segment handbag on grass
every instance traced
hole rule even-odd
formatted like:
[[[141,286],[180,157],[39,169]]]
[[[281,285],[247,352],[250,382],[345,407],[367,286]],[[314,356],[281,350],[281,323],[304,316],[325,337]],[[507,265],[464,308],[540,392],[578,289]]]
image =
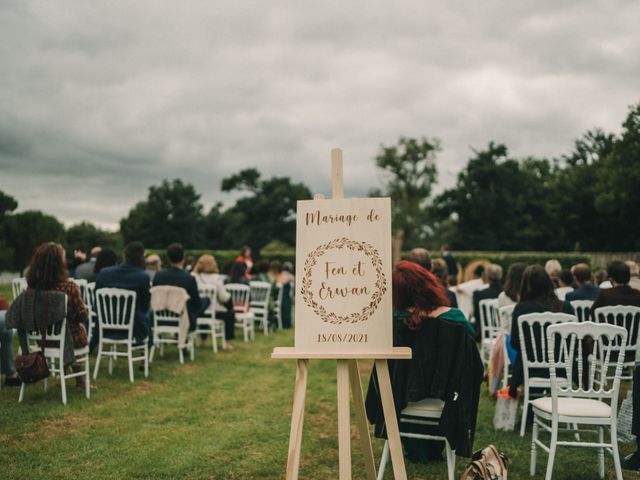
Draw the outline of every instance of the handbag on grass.
[[[480,451],[475,452],[472,457],[472,461],[465,469],[460,480],[507,480],[507,471],[511,464],[511,460],[507,458],[504,454],[498,452],[494,445],[490,445]]]
[[[48,297],[45,293],[43,303],[43,318],[41,322],[40,331],[42,337],[41,346],[41,350],[38,351],[16,356],[14,362],[14,366],[18,375],[23,383],[34,383],[38,381],[49,377],[50,373],[45,354],[48,313]]]

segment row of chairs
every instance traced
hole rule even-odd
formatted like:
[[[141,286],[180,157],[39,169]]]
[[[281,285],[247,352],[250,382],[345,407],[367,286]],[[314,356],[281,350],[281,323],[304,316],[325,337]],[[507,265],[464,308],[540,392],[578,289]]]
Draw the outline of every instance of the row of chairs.
[[[82,297],[89,313],[89,339],[94,334],[92,316],[97,319],[100,337],[93,379],[97,378],[101,360],[107,357],[109,374],[113,373],[113,363],[120,357],[126,357],[129,371],[129,381],[134,382],[134,362],[143,362],[146,378],[157,347],[163,356],[165,344],[178,344],[180,315],[166,311],[154,311],[153,346],[149,349],[147,340],[139,344],[135,343],[133,336],[136,296],[136,292],[113,288],[95,290],[95,285],[82,280],[74,280],[78,286]],[[262,324],[264,333],[268,335],[269,319],[269,301],[272,286],[266,282],[252,282],[251,286],[231,284],[226,286],[231,295],[236,313],[236,326],[243,329],[245,342],[255,337],[254,325],[256,321]],[[52,376],[60,376],[62,400],[66,405],[66,380],[81,375],[86,376],[86,396],[90,396],[89,360],[88,347],[75,350],[76,364],[84,364],[84,369],[66,373],[62,363],[62,355],[66,347],[65,342],[66,318],[64,323],[48,331],[47,342],[56,345],[46,350]],[[186,346],[192,361],[195,357],[194,338],[197,333],[211,333],[214,352],[217,352],[217,339],[224,340],[224,323],[215,318],[216,292],[215,286],[199,285],[200,295],[211,299],[210,307],[198,321],[197,330],[188,335]],[[26,289],[26,283],[22,277],[11,282],[14,298]],[[31,332],[28,337],[31,347],[37,349],[40,338],[38,332]],[[278,290],[277,312],[282,302],[282,286]],[[26,385],[22,385],[19,401],[23,401]],[[184,362],[182,349],[178,349],[180,362]],[[282,315],[278,315],[280,327]],[[44,389],[48,386],[45,380]]]

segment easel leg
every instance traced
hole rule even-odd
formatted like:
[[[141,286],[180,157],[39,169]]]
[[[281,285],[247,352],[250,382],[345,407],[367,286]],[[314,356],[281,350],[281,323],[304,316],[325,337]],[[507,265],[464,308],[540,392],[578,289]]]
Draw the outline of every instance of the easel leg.
[[[350,429],[350,409],[349,386],[349,364],[347,360],[337,360],[337,396],[338,418],[339,459],[339,480],[351,480],[351,447],[350,442],[351,438]]]
[[[360,444],[364,460],[367,480],[376,480],[376,471],[373,454],[370,435],[366,415],[358,365],[357,360],[349,360],[349,376],[351,385],[351,389],[355,407],[356,419],[360,440]]]
[[[289,445],[286,480],[297,480],[298,476],[300,460],[304,413],[305,402],[308,372],[308,359],[298,359],[297,364],[296,377],[294,391],[294,397],[291,420],[290,440]]]
[[[386,359],[376,359],[375,363],[378,381],[384,414],[391,456],[394,475],[395,480],[407,480],[402,448],[391,386],[388,364]]]

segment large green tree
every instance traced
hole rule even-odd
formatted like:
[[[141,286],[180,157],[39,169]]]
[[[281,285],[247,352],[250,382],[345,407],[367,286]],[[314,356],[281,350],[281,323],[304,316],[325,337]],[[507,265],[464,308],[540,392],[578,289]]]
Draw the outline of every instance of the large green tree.
[[[64,242],[65,234],[65,230],[63,224],[54,217],[43,213],[39,211],[26,211],[11,215],[6,218],[6,222],[7,242],[14,252],[12,266],[16,269],[22,270],[27,264],[35,248],[41,244],[47,242]]]
[[[18,204],[14,198],[0,191],[0,270],[9,269],[13,269],[14,249],[9,243],[6,218],[12,212],[17,208]]]
[[[264,180],[255,168],[249,168],[222,180],[222,192],[238,192],[246,194],[238,199],[235,205],[222,212],[219,206],[210,211],[208,231],[215,232],[223,238],[227,247],[237,248],[246,244],[258,255],[261,248],[272,240],[278,240],[289,245],[295,245],[295,216],[297,200],[311,199],[311,192],[307,186],[302,183],[293,183],[289,177],[272,177]],[[220,222],[217,227],[215,221]]]
[[[68,228],[66,232],[66,245],[68,251],[81,250],[88,252],[94,246],[100,246],[104,248],[108,248],[118,250],[122,248],[122,239],[119,232],[110,232],[99,228],[88,222],[82,222]]]
[[[146,200],[138,203],[120,223],[121,231],[124,241],[128,242],[136,240],[143,242],[146,247],[155,248],[163,248],[173,242],[179,242],[188,248],[200,247],[204,242],[204,222],[203,207],[200,201],[200,196],[192,185],[176,179],[170,182],[166,179],[160,186],[151,186]]]
[[[497,250],[514,250],[547,249],[542,247],[550,244],[554,237],[554,224],[548,220],[552,214],[547,193],[549,182],[552,176],[552,165],[547,161],[530,158],[520,162],[509,157],[507,146],[491,142],[485,150],[475,151],[475,156],[470,159],[467,165],[459,174],[455,187],[445,191],[435,199],[433,212],[448,229],[449,240],[453,248],[462,249]]]
[[[396,145],[386,146],[382,144],[375,158],[376,165],[383,173],[384,186],[382,191],[372,191],[370,195],[377,195],[381,194],[391,197],[392,203],[392,219],[394,231],[403,231],[405,244],[409,247],[424,243],[428,230],[427,206],[437,175],[435,160],[440,148],[439,139],[401,137]]]

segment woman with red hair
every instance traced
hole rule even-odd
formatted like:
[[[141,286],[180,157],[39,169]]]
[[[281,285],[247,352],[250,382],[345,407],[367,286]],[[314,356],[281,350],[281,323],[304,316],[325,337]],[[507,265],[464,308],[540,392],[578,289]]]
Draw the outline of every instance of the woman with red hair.
[[[449,300],[441,284],[433,274],[417,264],[409,261],[400,261],[395,267],[392,274],[394,319],[394,324],[400,321],[411,330],[415,330],[419,328],[424,318],[429,317],[464,324],[470,334],[474,334],[475,330],[460,310],[456,308],[451,308]]]

